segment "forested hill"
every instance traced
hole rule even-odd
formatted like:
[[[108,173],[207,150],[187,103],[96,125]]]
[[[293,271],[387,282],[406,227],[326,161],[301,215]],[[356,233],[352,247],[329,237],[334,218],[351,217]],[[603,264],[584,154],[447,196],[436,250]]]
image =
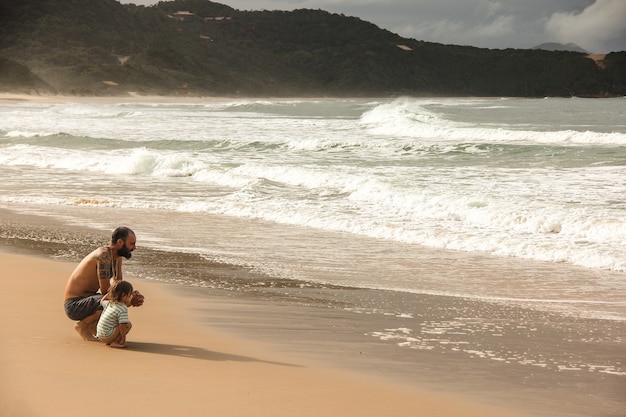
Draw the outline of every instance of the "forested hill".
[[[205,0],[175,0],[148,7],[121,4],[114,0],[0,0],[0,90],[43,94],[116,95],[134,92],[141,94],[282,96],[379,96],[383,95],[486,96],[622,96],[626,94],[626,52],[608,54],[603,60],[595,61],[578,52],[532,50],[497,50],[445,45],[404,38],[360,19],[318,10],[274,11],[239,11],[225,5]]]

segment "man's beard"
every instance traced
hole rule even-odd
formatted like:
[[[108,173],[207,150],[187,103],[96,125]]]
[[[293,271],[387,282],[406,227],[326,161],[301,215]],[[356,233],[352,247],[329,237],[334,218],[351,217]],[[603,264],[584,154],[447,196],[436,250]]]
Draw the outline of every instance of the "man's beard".
[[[126,259],[130,259],[132,257],[132,253],[128,248],[124,246],[117,251],[117,254],[126,258]]]

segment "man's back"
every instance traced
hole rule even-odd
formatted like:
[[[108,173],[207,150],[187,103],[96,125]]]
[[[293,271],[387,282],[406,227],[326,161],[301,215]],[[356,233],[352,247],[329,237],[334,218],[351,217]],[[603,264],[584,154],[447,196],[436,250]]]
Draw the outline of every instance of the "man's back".
[[[106,247],[100,247],[92,252],[84,258],[74,270],[66,283],[64,299],[66,300],[77,297],[83,297],[95,294],[101,288],[98,276],[98,263],[103,253],[108,252]],[[105,288],[103,293],[107,293]]]

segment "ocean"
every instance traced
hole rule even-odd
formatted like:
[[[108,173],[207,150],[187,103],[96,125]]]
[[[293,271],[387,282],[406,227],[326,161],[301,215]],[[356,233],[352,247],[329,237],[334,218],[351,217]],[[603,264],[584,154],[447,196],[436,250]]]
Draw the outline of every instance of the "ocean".
[[[21,101],[0,103],[0,244],[45,247],[51,256],[76,262],[97,244],[105,244],[114,226],[127,225],[137,232],[138,247],[127,267],[133,276],[174,284],[190,296],[207,298],[207,322],[290,346],[293,351],[315,353],[324,339],[345,366],[374,367],[379,374],[421,384],[492,395],[502,400],[536,398],[535,413],[549,415],[624,416],[626,404],[626,99],[522,98],[235,99],[133,99],[84,100],[61,103]],[[245,298],[255,315],[220,320],[219,299]],[[344,350],[356,345],[376,351],[367,360],[361,348],[356,358]],[[291,343],[273,339],[282,331]],[[562,394],[572,397],[569,405],[562,404]]]

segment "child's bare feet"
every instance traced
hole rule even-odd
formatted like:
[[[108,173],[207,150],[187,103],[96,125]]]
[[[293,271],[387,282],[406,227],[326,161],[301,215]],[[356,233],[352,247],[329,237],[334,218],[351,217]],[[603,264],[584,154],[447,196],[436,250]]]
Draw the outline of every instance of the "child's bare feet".
[[[127,345],[124,344],[120,344],[116,342],[113,342],[108,345],[109,347],[122,349],[127,348]]]
[[[75,324],[74,328],[84,340],[91,341],[96,341],[98,340],[91,331],[88,325],[86,325],[81,321],[80,321]]]

